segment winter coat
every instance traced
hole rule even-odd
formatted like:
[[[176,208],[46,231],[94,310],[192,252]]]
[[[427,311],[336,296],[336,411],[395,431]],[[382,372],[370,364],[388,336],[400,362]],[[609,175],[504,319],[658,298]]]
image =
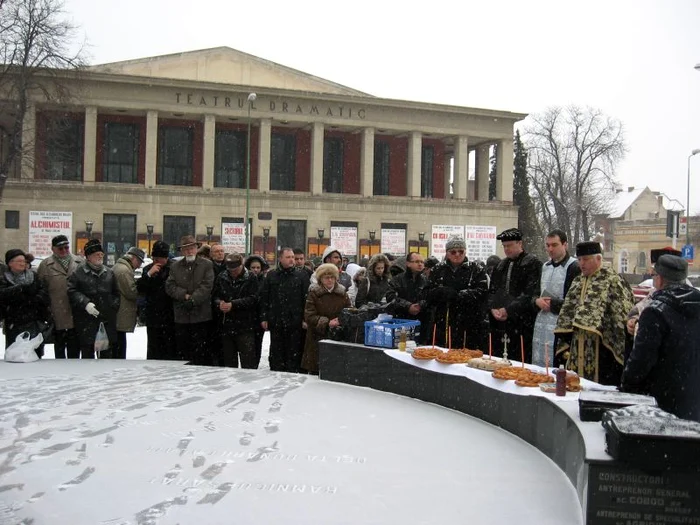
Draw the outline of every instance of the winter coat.
[[[142,277],[138,280],[136,284],[139,294],[145,297],[146,302],[145,307],[145,313],[146,325],[151,327],[160,326],[172,326],[174,323],[174,318],[173,299],[166,293],[165,284],[172,268],[172,261],[169,259],[167,264],[161,268],[159,272],[153,276],[149,276],[148,273],[153,266],[153,263],[144,267],[142,271]]]
[[[134,276],[134,270],[129,259],[123,257],[117,260],[112,269],[120,295],[120,304],[117,316],[117,331],[122,332],[133,332],[136,324],[137,312],[137,303],[138,293]]]
[[[293,267],[285,269],[278,265],[276,269],[269,271],[264,280],[260,295],[260,322],[268,322],[268,330],[279,324],[287,326],[301,326],[304,314],[304,307],[309,286],[307,274]]]
[[[489,300],[492,309],[505,307],[508,315],[508,319],[505,324],[516,324],[532,332],[538,311],[534,302],[536,298],[540,296],[540,280],[542,268],[542,263],[533,255],[523,252],[514,260],[503,258],[491,275],[490,295]],[[508,271],[511,264],[513,265],[510,277],[510,282],[508,282]]]
[[[356,298],[358,291],[352,277],[346,272],[341,270],[338,280],[338,283],[345,287],[349,297],[350,297],[352,304],[355,304]],[[334,252],[338,253],[342,259],[342,253],[331,246],[328,246],[324,251],[322,257],[322,263],[326,263],[330,255]],[[311,286],[319,284],[316,279],[316,275],[312,273],[310,281]]]
[[[114,348],[117,340],[117,333],[116,320],[120,302],[120,296],[112,270],[104,265],[98,272],[92,268],[84,261],[68,278],[68,294],[72,309],[74,325],[81,347],[93,347],[100,322],[104,323],[110,343],[110,347]],[[100,313],[97,318],[86,312],[85,308],[91,301]]]
[[[50,306],[56,330],[63,330],[72,329],[74,326],[71,307],[67,291],[67,277],[74,272],[83,261],[81,258],[71,255],[71,260],[67,268],[64,268],[54,255],[42,261],[38,267],[37,274],[39,278],[47,288],[50,300]]]
[[[184,324],[200,323],[212,320],[211,292],[213,287],[214,277],[212,262],[205,258],[197,256],[191,264],[185,258],[173,263],[165,286],[167,294],[173,299],[175,323]],[[189,300],[185,300],[186,293],[191,296]]]
[[[258,299],[258,279],[256,275],[244,268],[238,278],[234,279],[228,271],[223,272],[217,277],[212,294],[212,299],[217,315],[217,323],[223,335],[232,335],[255,331],[258,324],[258,315],[257,311]],[[221,301],[232,304],[232,309],[226,313],[219,311],[219,305]]]
[[[659,407],[682,418],[700,422],[700,291],[685,284],[670,285],[653,293],[651,303],[643,311],[639,319],[638,330],[631,354],[625,365],[621,383],[624,391],[648,394],[655,397]]]
[[[37,321],[43,322],[50,319],[49,306],[50,301],[47,289],[32,270],[24,270],[24,282],[20,282],[17,276],[8,269],[0,277],[0,307],[6,331],[14,333],[28,329],[33,337],[39,332]]]
[[[386,295],[387,301],[391,303],[391,309],[394,316],[403,319],[420,320],[422,325],[421,334],[425,336],[427,325],[429,321],[427,300],[426,302],[423,296],[423,291],[428,281],[422,273],[418,273],[408,270],[392,278],[389,284],[389,289]],[[421,311],[417,316],[409,314],[409,307],[413,304],[419,304],[421,307]]]
[[[351,302],[343,286],[337,283],[330,292],[324,286],[316,285],[311,287],[305,304],[304,319],[307,324],[306,338],[301,367],[310,372],[319,372],[319,360],[318,341],[329,337],[329,324],[330,320],[338,317],[343,309],[351,307]]]
[[[386,298],[391,277],[389,263],[388,259],[383,254],[379,254],[372,257],[367,268],[367,273],[365,277],[359,280],[359,284],[355,301],[355,306],[359,308],[363,305],[369,303],[382,303],[382,300]],[[384,263],[384,273],[380,276],[376,276],[375,269],[378,263]]]
[[[471,349],[479,349],[483,350],[487,348],[489,331],[487,301],[488,297],[488,282],[485,270],[480,265],[466,260],[456,268],[446,261],[439,264],[432,269],[428,282],[424,289],[423,295],[430,310],[430,325],[420,328],[426,342],[432,342],[433,330],[435,330],[436,344],[444,347],[448,346],[448,340],[451,339],[453,349],[465,346],[464,337],[465,332],[467,336],[466,346]]]

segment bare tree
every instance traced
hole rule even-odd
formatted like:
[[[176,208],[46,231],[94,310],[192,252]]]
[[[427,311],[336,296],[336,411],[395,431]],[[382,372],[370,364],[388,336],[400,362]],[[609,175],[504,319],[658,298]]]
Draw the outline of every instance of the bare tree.
[[[73,97],[75,83],[71,82],[85,64],[83,45],[76,51],[71,51],[77,29],[66,17],[63,1],[59,0],[0,0],[0,114],[12,117],[0,122],[0,131],[8,138],[8,152],[0,161],[0,201],[5,180],[17,161],[29,162],[33,161],[30,152],[34,145],[23,143],[23,130],[28,109],[33,99],[51,102],[67,102]]]
[[[559,228],[566,232],[572,242],[588,241],[593,233],[593,215],[606,212],[615,190],[615,170],[619,161],[623,159],[626,151],[622,122],[605,115],[601,110],[572,105],[566,108],[554,107],[532,117],[532,121],[525,129],[524,139],[529,155],[528,171],[533,189],[536,209],[544,230]]]

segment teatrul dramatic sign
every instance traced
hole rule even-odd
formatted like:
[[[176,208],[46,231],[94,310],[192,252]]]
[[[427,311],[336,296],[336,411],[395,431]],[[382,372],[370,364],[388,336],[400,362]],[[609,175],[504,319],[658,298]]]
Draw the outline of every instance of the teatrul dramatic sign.
[[[340,251],[341,254],[345,256],[357,256],[357,227],[333,226],[331,228],[331,246]]]
[[[245,244],[246,240],[245,235],[245,225],[242,223],[222,223],[222,228],[221,243],[226,253],[237,253],[244,254],[246,251]]]
[[[456,225],[432,225],[431,246],[431,250],[430,248],[431,255],[441,259],[445,256],[445,244],[450,237],[456,236],[464,239],[464,226]]]
[[[496,237],[497,233],[496,226],[480,225],[466,225],[465,230],[467,249],[467,255],[470,261],[474,261],[478,260],[485,261],[491,255],[496,254]]]
[[[406,229],[381,229],[381,253],[390,253],[397,256],[404,256],[406,253]]]
[[[31,253],[36,257],[48,257],[52,255],[51,244],[51,240],[54,236],[62,234],[66,236],[72,243],[72,212],[56,211],[29,211],[29,227],[28,252]]]

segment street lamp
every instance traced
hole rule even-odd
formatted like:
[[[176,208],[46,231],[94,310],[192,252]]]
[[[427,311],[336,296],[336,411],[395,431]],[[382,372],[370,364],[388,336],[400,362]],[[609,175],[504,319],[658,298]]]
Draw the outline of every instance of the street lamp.
[[[693,149],[691,153],[688,157],[687,174],[687,194],[686,217],[686,244],[690,246],[690,162],[692,157],[700,153],[700,149]],[[696,70],[700,65],[700,64],[696,66]]]
[[[322,240],[324,238],[325,234],[325,229],[321,228],[320,227],[317,231],[317,235],[319,239],[320,240]]]
[[[371,241],[374,241],[376,236],[376,231],[374,230],[369,230],[369,237]]]
[[[151,253],[151,245],[152,237],[154,230],[154,225],[152,224],[147,224],[147,230],[148,250],[149,257]]]
[[[266,249],[267,243],[269,239],[270,233],[270,228],[269,226],[265,226],[261,229],[263,229],[263,260],[267,261],[266,260]]]
[[[419,232],[418,234],[419,242],[422,243],[424,242],[425,238],[425,232]]]
[[[257,97],[256,93],[250,93],[247,98],[248,105],[247,110],[248,123],[247,124],[247,150],[246,173],[246,200],[245,215],[246,247],[245,252],[246,258],[250,253],[250,238],[251,234],[250,229],[250,223],[249,219],[250,215],[250,170],[251,148],[251,108],[253,103]]]
[[[213,232],[214,226],[212,225],[206,225],[207,239],[207,244],[210,245],[211,243],[211,239]]]
[[[85,226],[87,234],[88,234],[88,238],[91,239],[91,235],[93,227],[94,222],[90,220],[86,220],[85,222]]]

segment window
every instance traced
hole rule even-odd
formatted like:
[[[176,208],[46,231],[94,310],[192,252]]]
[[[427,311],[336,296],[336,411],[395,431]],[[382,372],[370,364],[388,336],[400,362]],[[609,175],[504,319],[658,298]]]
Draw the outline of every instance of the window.
[[[19,222],[20,220],[19,215],[19,211],[13,210],[5,210],[5,229],[19,229]]]
[[[327,138],[324,140],[323,169],[323,191],[327,193],[343,193],[343,153],[344,141],[340,138]]]
[[[181,238],[186,235],[195,235],[195,217],[185,216],[164,216],[163,231],[163,238],[164,242],[168,243],[170,247],[170,253],[175,254]]]
[[[81,181],[83,166],[83,121],[62,117],[55,117],[47,120],[46,137],[46,176],[47,180],[64,181]]]
[[[107,264],[111,266],[115,264],[118,258],[128,251],[129,248],[136,245],[136,215],[118,214],[103,214],[104,225],[103,240],[103,246],[107,260]]]
[[[628,273],[628,268],[629,264],[628,262],[629,256],[627,251],[623,250],[620,254],[619,267],[619,273]]]
[[[103,147],[103,181],[118,183],[137,183],[138,171],[139,136],[139,126],[135,124],[128,124],[112,122],[106,122],[105,127],[105,135]]]
[[[640,268],[646,268],[646,253],[641,251],[638,255],[638,261],[637,266]]]
[[[293,191],[295,188],[295,167],[296,139],[295,135],[287,134],[272,133],[271,140],[270,171],[270,190]]]
[[[375,141],[374,162],[373,195],[389,195],[389,180],[390,158],[390,146],[388,143],[380,141]]]
[[[158,145],[158,152],[157,185],[176,185],[191,186],[193,182],[192,166],[193,162],[193,130],[187,127],[161,126],[159,130]]]
[[[277,229],[277,241],[278,245],[277,248],[286,247],[294,248],[299,247],[303,249],[306,245],[306,220],[278,220]]]
[[[434,167],[434,146],[422,146],[421,169],[421,197],[426,198],[433,198]]]
[[[225,188],[246,188],[246,175],[245,171],[246,161],[246,134],[241,131],[227,131],[217,131],[216,135],[215,154],[215,169],[214,186]]]

